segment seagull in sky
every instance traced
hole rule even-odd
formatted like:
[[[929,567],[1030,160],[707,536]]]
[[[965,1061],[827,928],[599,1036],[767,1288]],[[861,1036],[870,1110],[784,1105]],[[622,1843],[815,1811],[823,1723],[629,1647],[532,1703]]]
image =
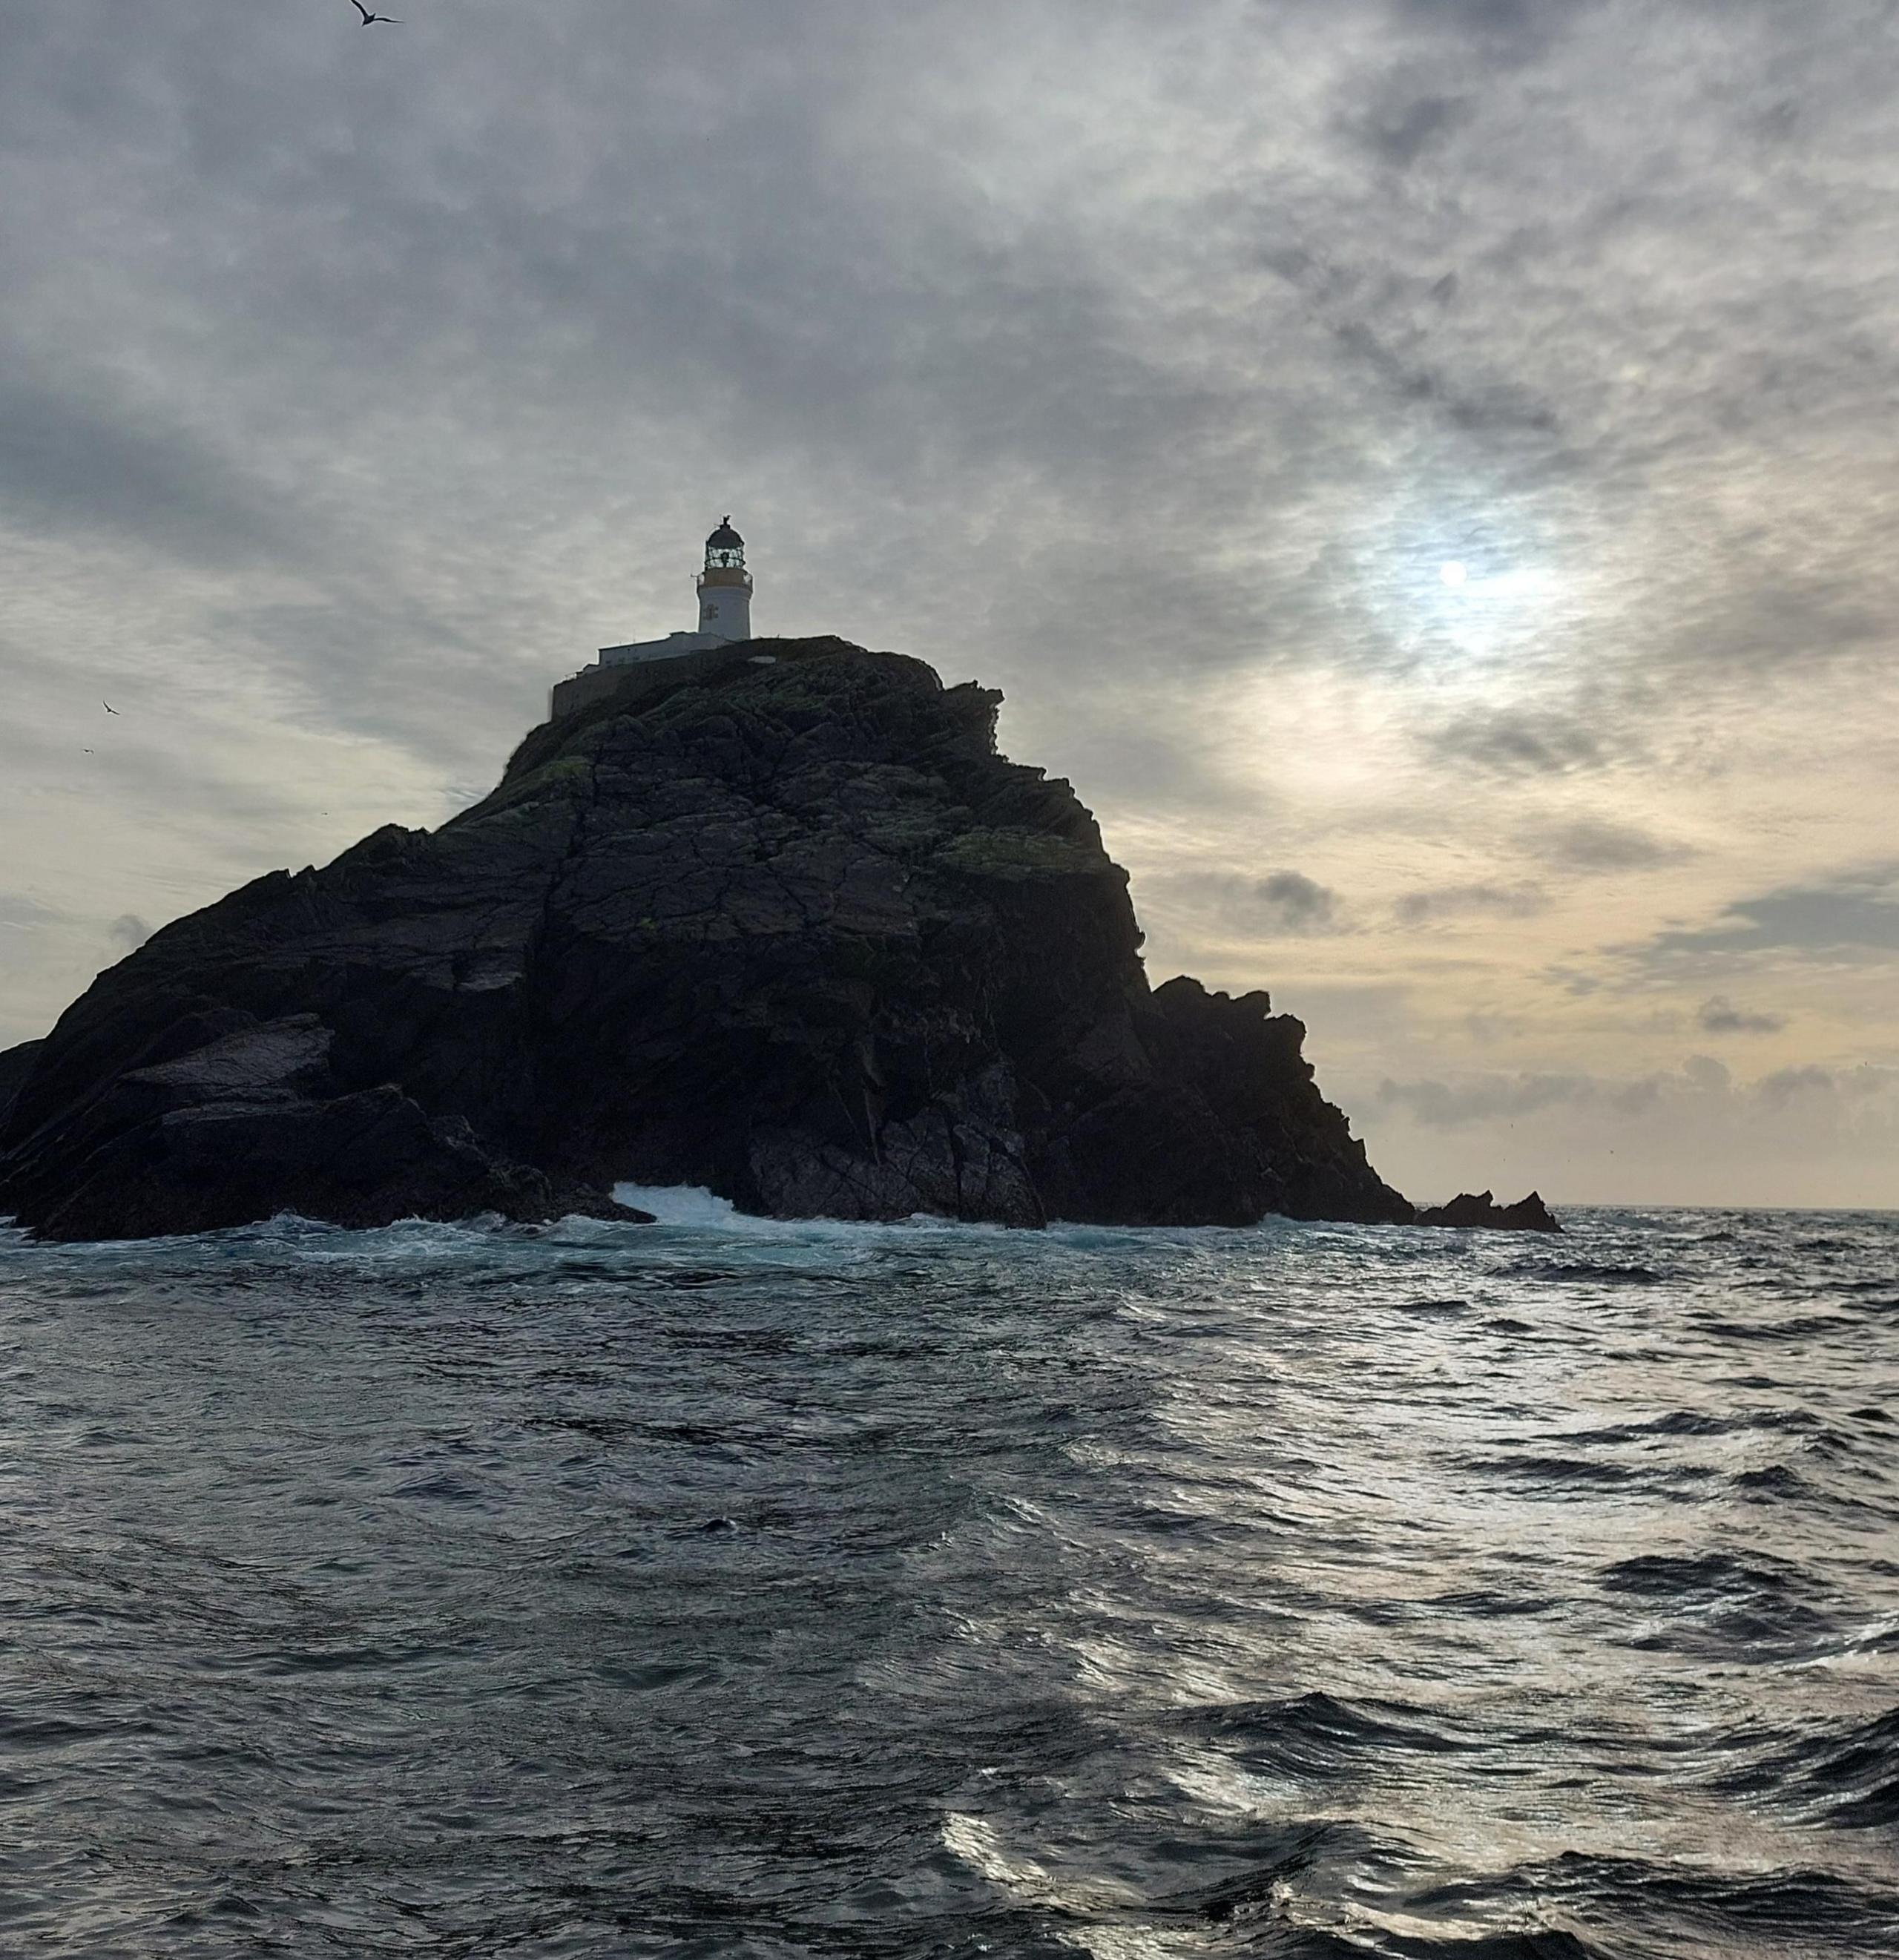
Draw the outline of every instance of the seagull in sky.
[[[110,703],[102,702],[102,705],[109,714],[116,715],[120,712],[111,706]]]
[[[363,4],[363,0],[351,0],[362,17],[361,24],[366,27],[380,23],[390,24],[401,24],[404,23],[392,17],[385,16],[372,11]]]

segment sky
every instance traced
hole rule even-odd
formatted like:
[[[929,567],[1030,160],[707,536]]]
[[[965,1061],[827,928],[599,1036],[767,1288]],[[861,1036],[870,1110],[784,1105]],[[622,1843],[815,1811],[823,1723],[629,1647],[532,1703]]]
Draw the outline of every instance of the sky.
[[[557,681],[610,644],[692,625],[701,541],[727,511],[748,539],[761,633],[836,633],[1004,689],[1003,747],[1074,782],[1131,877],[1152,975],[1271,990],[1385,1176],[1420,1198],[1481,1186],[1563,1202],[1899,1206],[1899,3],[1706,0],[405,0],[402,24],[363,29],[348,0],[62,0],[0,10],[0,1044],[31,1038],[151,929],[269,869],[323,862],[378,824],[435,825],[485,791]]]

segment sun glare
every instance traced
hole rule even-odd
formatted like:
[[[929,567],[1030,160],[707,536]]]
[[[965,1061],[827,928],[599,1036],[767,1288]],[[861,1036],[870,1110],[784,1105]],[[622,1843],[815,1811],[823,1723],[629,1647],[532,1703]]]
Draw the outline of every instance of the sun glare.
[[[1450,562],[1443,565],[1440,568],[1440,576],[1444,585],[1453,588],[1462,587],[1466,583],[1469,575],[1467,566],[1461,562]]]

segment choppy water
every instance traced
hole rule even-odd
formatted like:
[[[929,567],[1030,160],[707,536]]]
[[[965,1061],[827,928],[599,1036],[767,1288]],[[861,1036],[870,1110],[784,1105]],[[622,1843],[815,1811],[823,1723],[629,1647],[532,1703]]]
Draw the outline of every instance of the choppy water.
[[[684,1200],[661,1227],[263,1229],[154,1246],[40,1249],[0,1233],[0,1951],[42,1955],[948,1955],[1539,1956],[1891,1955],[1899,1933],[1899,1217],[1593,1213],[1560,1241],[1308,1226],[1181,1233],[751,1225]]]

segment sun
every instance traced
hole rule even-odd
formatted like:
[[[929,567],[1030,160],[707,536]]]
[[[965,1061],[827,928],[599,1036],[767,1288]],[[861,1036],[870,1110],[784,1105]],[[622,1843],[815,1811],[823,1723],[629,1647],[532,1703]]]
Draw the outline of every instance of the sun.
[[[1440,578],[1446,586],[1454,589],[1463,587],[1469,577],[1468,567],[1462,562],[1449,562],[1440,566]]]

